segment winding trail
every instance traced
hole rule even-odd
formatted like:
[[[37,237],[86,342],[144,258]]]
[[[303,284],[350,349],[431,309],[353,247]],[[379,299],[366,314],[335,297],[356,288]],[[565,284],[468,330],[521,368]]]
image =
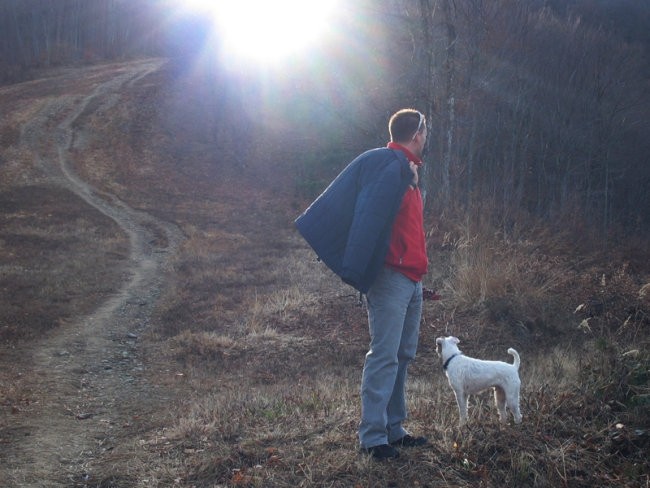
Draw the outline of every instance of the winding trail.
[[[134,85],[161,66],[162,61],[148,60],[129,64],[112,78],[99,82],[89,94],[81,96],[60,96],[48,103],[22,129],[20,141],[38,154],[38,163],[50,182],[68,189],[100,212],[114,220],[128,236],[130,244],[129,276],[118,292],[90,314],[62,327],[33,346],[32,377],[37,378],[36,391],[57,392],[47,397],[48,403],[39,406],[39,414],[22,420],[26,434],[19,444],[7,446],[6,462],[0,468],[0,485],[11,487],[62,487],[96,485],[99,480],[93,479],[92,464],[113,449],[120,431],[133,424],[166,401],[165,395],[143,379],[144,368],[137,345],[139,331],[146,327],[163,286],[164,271],[182,239],[181,231],[175,226],[133,209],[113,195],[101,193],[80,178],[71,168],[70,156],[75,144],[85,137],[81,118],[91,110],[107,110],[120,101],[120,92]],[[52,134],[52,121],[60,120]],[[138,402],[145,396],[148,402]]]

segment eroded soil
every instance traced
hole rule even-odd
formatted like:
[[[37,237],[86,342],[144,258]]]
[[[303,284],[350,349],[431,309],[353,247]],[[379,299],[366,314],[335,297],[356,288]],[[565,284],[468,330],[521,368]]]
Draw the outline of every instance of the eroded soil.
[[[35,92],[31,95],[3,93],[23,100],[15,108],[29,114],[13,147],[16,154],[27,153],[33,157],[24,168],[39,186],[69,193],[84,201],[97,218],[128,242],[128,252],[115,262],[121,277],[110,284],[113,292],[97,299],[95,307],[90,313],[75,317],[30,342],[3,351],[3,362],[8,366],[2,376],[4,408],[0,422],[0,478],[3,486],[29,487],[82,486],[91,478],[89,464],[114,448],[119,439],[131,437],[149,421],[149,413],[170,400],[144,379],[145,367],[138,351],[139,334],[146,327],[163,285],[163,273],[183,237],[177,227],[133,208],[115,196],[96,189],[76,173],[71,162],[79,147],[88,136],[83,125],[90,112],[107,110],[120,101],[120,93],[136,84],[160,67],[160,61],[143,61],[96,69],[85,84],[75,83],[75,71],[65,72],[44,84],[22,84],[20,90]],[[73,94],[56,87],[75,86]]]

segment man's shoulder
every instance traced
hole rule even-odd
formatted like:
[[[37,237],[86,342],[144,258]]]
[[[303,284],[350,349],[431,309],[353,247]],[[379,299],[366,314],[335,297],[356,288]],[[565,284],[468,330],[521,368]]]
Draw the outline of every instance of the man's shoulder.
[[[367,150],[360,155],[359,158],[365,158],[363,159],[372,158],[392,158],[397,157],[395,153],[392,149],[385,147],[379,147]]]
[[[391,163],[398,163],[403,162],[408,164],[406,157],[401,151],[396,151],[386,147],[380,147],[378,148],[370,149],[359,155],[353,162],[362,165],[372,165],[373,168],[384,167],[391,165]]]

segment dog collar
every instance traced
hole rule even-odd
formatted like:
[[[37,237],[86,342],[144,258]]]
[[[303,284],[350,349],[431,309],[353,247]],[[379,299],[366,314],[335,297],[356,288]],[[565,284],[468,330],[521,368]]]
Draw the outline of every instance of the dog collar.
[[[460,354],[456,353],[458,354],[454,354],[447,359],[443,365],[443,370],[446,370],[451,360],[456,357],[460,355]]]

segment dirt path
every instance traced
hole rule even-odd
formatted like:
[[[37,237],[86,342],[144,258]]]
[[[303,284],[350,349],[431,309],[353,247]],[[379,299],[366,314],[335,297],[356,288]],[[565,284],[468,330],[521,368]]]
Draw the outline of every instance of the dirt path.
[[[162,287],[163,271],[182,239],[180,231],[174,226],[131,208],[114,196],[101,193],[80,179],[69,164],[71,149],[85,137],[80,119],[92,106],[96,110],[106,110],[119,101],[119,93],[161,66],[156,60],[130,64],[116,76],[98,83],[90,94],[81,97],[61,96],[48,103],[22,128],[21,142],[39,154],[39,164],[50,182],[63,186],[115,221],[128,236],[130,244],[129,275],[120,290],[92,313],[66,325],[34,346],[29,375],[33,391],[54,392],[43,396],[31,415],[14,417],[14,428],[23,436],[15,436],[16,442],[2,445],[4,462],[0,466],[0,485],[14,487],[53,487],[94,485],[92,464],[115,447],[116,439],[124,433],[125,428],[136,429],[139,420],[166,398],[143,379],[144,367],[138,353],[138,334],[146,325]],[[59,121],[53,134],[51,121]],[[55,147],[47,147],[42,141],[50,141]],[[139,402],[141,398],[149,399],[144,405]]]

